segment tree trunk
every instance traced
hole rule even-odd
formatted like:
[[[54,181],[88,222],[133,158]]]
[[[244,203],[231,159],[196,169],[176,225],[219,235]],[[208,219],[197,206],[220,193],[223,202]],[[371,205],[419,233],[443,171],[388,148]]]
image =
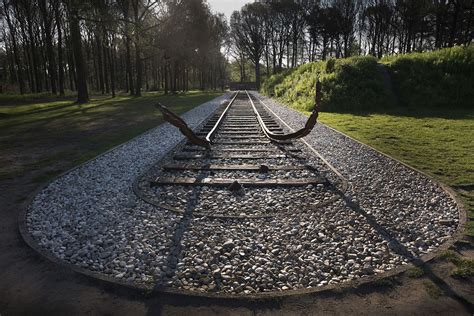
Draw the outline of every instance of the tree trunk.
[[[451,24],[451,29],[449,45],[451,48],[456,42],[456,33],[458,24],[459,14],[459,0],[456,0],[452,1],[454,4],[454,9],[453,16]]]
[[[69,35],[69,38],[66,34],[66,41],[68,44],[66,45],[67,59],[68,68],[69,76],[69,80],[70,90],[75,91],[73,90],[77,90],[76,87],[76,76],[74,59],[73,54],[72,43],[70,37]]]
[[[35,39],[33,31],[33,27],[32,25],[33,21],[28,7],[26,18],[27,22],[27,29],[29,38],[31,57],[32,55],[32,67],[34,76],[35,84],[34,92],[38,93],[42,91],[42,87],[39,70],[37,49],[36,48],[35,43]]]
[[[53,94],[57,94],[56,80],[56,69],[55,56],[53,48],[53,41],[52,37],[51,30],[52,19],[48,15],[48,11],[46,5],[46,0],[40,0],[39,3],[40,10],[43,18],[44,32],[46,44],[47,57],[48,65],[48,69],[51,86],[51,91]]]
[[[58,51],[58,83],[59,93],[60,97],[65,95],[64,88],[64,71],[63,58],[62,39],[62,35],[61,20],[59,10],[59,3],[55,3],[54,8],[55,17],[57,29],[58,39],[57,49]]]
[[[141,96],[142,76],[142,66],[140,54],[141,54],[139,45],[138,44],[138,34],[137,36],[135,45],[136,61],[136,79],[135,96],[137,96],[137,97]]]
[[[96,47],[98,67],[98,74],[99,86],[102,96],[105,92],[104,77],[103,67],[102,50],[102,45],[101,41],[97,35],[96,38],[96,43],[97,49]]]
[[[260,88],[260,64],[258,59],[257,62],[255,64],[255,68],[256,82],[257,90],[261,89]]]
[[[13,55],[16,66],[16,73],[17,79],[19,84],[20,94],[24,94],[25,92],[25,87],[22,74],[19,55],[18,47],[16,37],[16,30],[13,26],[9,15],[8,12],[5,12],[5,15],[10,32],[13,50]],[[3,4],[6,11],[7,5],[5,1],[6,0],[3,0]]]
[[[78,103],[87,103],[89,100],[86,78],[86,72],[84,59],[82,49],[82,42],[79,24],[78,14],[77,9],[75,5],[76,0],[72,0],[69,3],[69,8],[70,12],[69,17],[70,29],[72,46],[74,53],[76,73],[76,83],[78,95],[77,100]]]
[[[125,43],[126,47],[126,69],[128,81],[128,84],[130,95],[134,95],[134,90],[133,77],[131,63],[131,52],[130,45],[131,41],[129,36],[127,34]]]
[[[109,79],[109,73],[108,69],[110,61],[109,58],[108,49],[109,49],[106,35],[104,35],[105,45],[101,46],[103,47],[103,72],[104,78],[105,90],[106,94],[109,94],[110,92]]]
[[[169,78],[168,72],[169,74],[168,67],[168,66],[165,62],[164,69],[164,91],[166,96],[168,93],[168,76]]]
[[[110,71],[110,75],[111,81],[110,80],[111,86],[111,91],[113,99],[116,96],[115,91],[115,55],[114,42],[114,38],[112,34],[112,45],[109,46],[109,51],[108,49],[109,54],[108,58],[110,63],[109,66]]]

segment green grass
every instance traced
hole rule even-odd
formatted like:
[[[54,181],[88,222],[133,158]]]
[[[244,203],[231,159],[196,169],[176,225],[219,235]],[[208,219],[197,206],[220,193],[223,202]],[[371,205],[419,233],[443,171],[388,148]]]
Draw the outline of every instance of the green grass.
[[[0,180],[12,179],[23,175],[27,172],[33,172],[43,169],[43,173],[33,177],[32,182],[42,182],[66,169],[89,159],[154,127],[163,122],[161,115],[154,105],[159,101],[168,106],[173,111],[180,114],[221,94],[216,92],[200,92],[194,91],[189,93],[164,96],[158,93],[149,93],[139,98],[127,96],[119,96],[115,98],[105,97],[93,97],[90,103],[79,105],[72,101],[56,100],[44,102],[4,106],[0,107],[0,135],[0,149]]]
[[[474,237],[474,136],[474,64],[474,46],[450,48],[428,53],[394,56],[378,61],[371,57],[357,57],[346,59],[322,61],[307,64],[271,77],[264,82],[261,92],[272,96],[292,108],[307,114],[314,108],[315,80],[319,72],[323,88],[322,111],[320,121],[408,164],[453,187],[466,205],[469,220],[466,225],[466,235]],[[388,74],[392,74],[393,85],[389,84],[391,77],[384,74],[381,62],[388,67]]]
[[[431,281],[429,280],[425,280],[424,282],[423,280],[423,284],[427,293],[434,299],[439,299],[443,294],[442,290],[435,284]]]
[[[472,259],[463,258],[453,251],[447,251],[440,257],[445,260],[453,263],[456,267],[456,269],[452,271],[451,275],[456,278],[467,279],[474,276],[474,260]]]
[[[323,90],[322,107],[325,111],[336,112],[346,112],[354,110],[370,110],[390,107],[394,105],[386,102],[393,99],[389,92],[385,88],[382,75],[378,69],[377,59],[371,57],[351,57],[353,58],[313,62],[271,77],[265,80],[261,89],[264,94],[274,96],[284,103],[291,104],[293,108],[304,111],[311,111],[314,105],[316,77],[319,73]]]
[[[407,271],[407,276],[411,278],[419,278],[425,275],[425,271],[421,268],[419,267],[415,267],[410,269]]]
[[[321,113],[320,120],[324,123],[337,129],[351,136],[407,163],[450,185],[459,185],[472,184],[474,180],[474,156],[472,151],[474,147],[474,138],[465,136],[474,134],[474,110],[459,111],[428,112],[425,117],[422,112],[379,114],[355,114]],[[451,118],[459,116],[464,118]]]
[[[8,93],[4,93],[0,94],[0,109],[7,105],[11,105],[15,106],[21,104],[28,104],[44,102],[51,102],[63,100],[73,100],[75,96],[71,91],[67,91],[64,96],[54,95],[48,92],[40,93],[20,94]]]
[[[474,135],[474,110],[445,110],[441,110],[402,112],[396,112],[388,114],[355,114],[321,113],[320,121],[341,131],[364,143],[368,144],[424,172],[448,185],[453,186],[466,205],[469,219],[474,219],[474,193],[472,189],[474,182],[474,138],[467,135]],[[474,226],[472,221],[467,223],[466,234],[474,237]]]

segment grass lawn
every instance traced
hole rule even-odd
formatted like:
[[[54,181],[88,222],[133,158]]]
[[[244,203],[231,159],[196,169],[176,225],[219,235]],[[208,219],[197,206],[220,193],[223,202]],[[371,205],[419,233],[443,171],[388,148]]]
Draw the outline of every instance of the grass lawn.
[[[357,113],[351,114],[329,113],[322,113],[319,118],[322,122],[382,151],[428,174],[446,184],[452,186],[463,199],[468,210],[468,215],[471,220],[468,224],[467,235],[474,236],[474,184],[474,110],[440,110],[412,111],[400,110],[379,114],[369,114]]]
[[[150,93],[138,98],[122,95],[115,98],[105,97],[93,97],[90,103],[81,105],[75,104],[72,100],[52,98],[41,98],[37,100],[28,100],[20,99],[19,104],[1,103],[0,108],[0,180],[8,180],[23,175],[28,171],[33,172],[41,169],[46,172],[39,173],[33,180],[38,183],[43,181],[77,164],[93,157],[125,141],[130,139],[163,122],[160,113],[153,105],[159,101],[169,106],[172,111],[180,114],[221,94],[217,92],[200,92],[194,91],[190,93],[165,96],[158,93]]]

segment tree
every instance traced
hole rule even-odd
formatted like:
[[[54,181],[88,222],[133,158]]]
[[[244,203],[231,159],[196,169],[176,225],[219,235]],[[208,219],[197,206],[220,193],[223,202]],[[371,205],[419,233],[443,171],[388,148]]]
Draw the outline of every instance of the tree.
[[[231,22],[232,32],[239,40],[246,54],[255,65],[255,73],[257,89],[260,89],[260,62],[265,47],[265,33],[264,29],[265,13],[266,7],[262,4],[257,2],[245,5],[239,13],[234,13],[232,17],[234,20]]]
[[[70,32],[72,47],[74,52],[74,56],[76,73],[76,85],[78,93],[77,98],[77,103],[85,103],[89,101],[88,88],[87,88],[85,63],[82,50],[82,41],[79,23],[79,15],[78,0],[69,0],[67,3],[68,9]]]

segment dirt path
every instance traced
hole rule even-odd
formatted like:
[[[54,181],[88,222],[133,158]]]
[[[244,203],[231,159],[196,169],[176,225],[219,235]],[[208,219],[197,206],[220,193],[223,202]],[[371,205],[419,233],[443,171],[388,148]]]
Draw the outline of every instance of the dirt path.
[[[22,241],[18,231],[18,214],[26,205],[27,201],[51,174],[52,170],[56,172],[74,167],[68,156],[43,165],[39,165],[15,177],[0,180],[0,287],[0,315],[174,315],[337,315],[341,314],[364,315],[470,315],[472,306],[444,293],[426,276],[419,278],[404,276],[349,290],[254,302],[223,300],[213,300],[170,295],[140,293],[122,289],[117,289],[63,269],[41,258]],[[472,280],[462,281],[454,279],[449,275],[454,264],[441,260],[426,266],[445,283],[445,290],[454,292],[473,302],[474,296]],[[23,157],[33,157],[37,151],[51,151],[51,144],[55,143],[55,150],[72,146],[81,146],[81,142],[70,143],[67,137],[42,142],[35,147],[30,147],[25,144],[21,147]],[[111,127],[108,120],[102,120],[94,127],[96,132],[110,133],[121,128],[119,123]],[[15,168],[15,151],[2,151],[2,157],[9,156],[9,168]],[[473,254],[472,243],[467,243],[457,249],[472,258]],[[81,138],[81,133],[73,136]]]

